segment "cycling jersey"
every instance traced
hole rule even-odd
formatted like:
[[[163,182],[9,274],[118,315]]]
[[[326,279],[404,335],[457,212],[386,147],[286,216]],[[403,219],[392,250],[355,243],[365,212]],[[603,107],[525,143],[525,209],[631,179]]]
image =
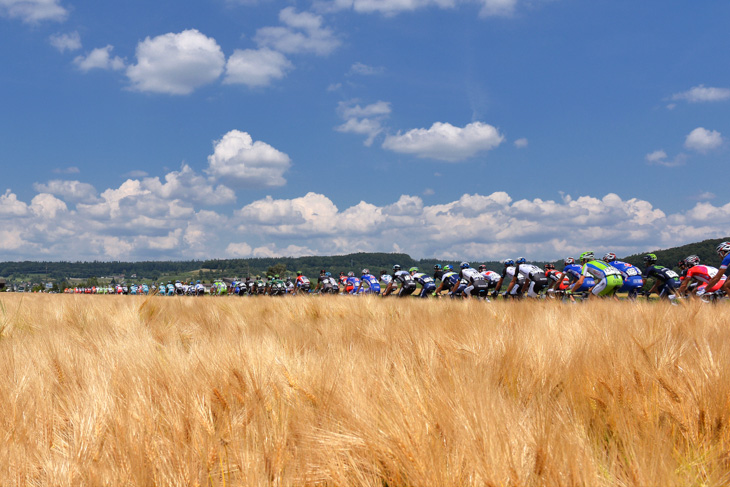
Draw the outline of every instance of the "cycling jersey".
[[[377,278],[370,274],[366,274],[361,277],[361,282],[364,288],[363,292],[369,293],[380,294],[381,289],[380,284]]]
[[[632,297],[636,295],[636,291],[643,286],[644,282],[640,270],[631,264],[621,261],[616,260],[609,263],[612,266],[620,271],[624,281],[623,285],[618,292],[628,292]]]
[[[443,274],[442,279],[443,287],[447,290],[451,290],[454,286],[458,284],[460,280],[459,275],[452,271],[450,271]]]
[[[298,289],[302,289],[302,291],[306,292],[310,290],[311,285],[310,281],[307,277],[303,275],[299,275],[296,279],[296,286]]]
[[[416,290],[417,286],[415,281],[411,275],[407,271],[401,270],[394,273],[393,278],[393,283],[396,284],[400,283],[401,285],[398,295],[399,297],[403,297],[407,296],[411,294]]]
[[[359,278],[352,276],[354,277],[348,277],[345,282],[345,291],[348,293],[353,294],[357,293],[359,288],[360,288],[360,280]]]
[[[481,273],[490,288],[492,288],[496,286],[500,279],[500,275],[494,271],[488,270]]]
[[[687,270],[687,278],[694,279],[702,282],[706,284],[718,273],[718,269],[714,267],[710,266],[702,265],[696,265]]]
[[[392,282],[392,278],[390,275],[386,274],[382,274],[380,278],[380,281],[383,282],[386,287]]]
[[[600,280],[610,276],[621,276],[621,272],[614,267],[599,260],[593,260],[583,265],[581,272],[581,275],[586,276],[590,274],[596,279]]]
[[[423,273],[414,273],[412,277],[416,282],[422,286],[422,290],[419,296],[423,298],[427,297],[436,290],[436,286],[433,279],[429,276]]]
[[[540,276],[537,275],[542,274],[544,278],[544,271],[540,268],[531,264],[518,264],[516,267],[516,271],[526,279],[535,280],[533,279]]]
[[[722,270],[726,270],[730,265],[730,253],[728,253],[723,259],[721,263],[720,268]]]

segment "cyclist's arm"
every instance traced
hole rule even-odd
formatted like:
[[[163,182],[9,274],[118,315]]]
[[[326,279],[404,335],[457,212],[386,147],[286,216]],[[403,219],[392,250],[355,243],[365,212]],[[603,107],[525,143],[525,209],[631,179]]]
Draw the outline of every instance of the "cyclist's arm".
[[[726,269],[720,268],[714,277],[711,278],[707,285],[707,289],[711,289],[713,287],[720,281],[722,277],[725,273]]]

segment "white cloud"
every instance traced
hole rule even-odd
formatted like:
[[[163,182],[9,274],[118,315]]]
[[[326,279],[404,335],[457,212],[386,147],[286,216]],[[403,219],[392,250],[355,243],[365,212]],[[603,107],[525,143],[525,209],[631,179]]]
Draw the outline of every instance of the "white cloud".
[[[52,180],[45,184],[35,183],[33,187],[37,192],[51,194],[59,197],[66,201],[75,202],[93,202],[98,199],[96,189],[90,184],[78,181],[60,180]]]
[[[514,141],[514,146],[519,149],[527,147],[529,143],[527,138],[520,138]]]
[[[226,248],[225,253],[229,256],[235,258],[243,258],[251,256],[253,250],[251,246],[244,242],[238,243],[231,242]]]
[[[519,0],[333,0],[320,2],[320,6],[326,10],[335,10],[350,9],[362,13],[380,13],[387,16],[395,15],[399,13],[434,7],[448,9],[463,5],[475,5],[480,7],[479,17],[508,16],[513,15]]]
[[[367,65],[360,62],[357,62],[353,64],[348,72],[348,75],[354,75],[373,76],[382,74],[386,71],[384,67],[376,67]]]
[[[43,21],[62,21],[66,19],[68,15],[68,11],[61,5],[59,0],[0,0],[0,15],[11,18],[18,18],[27,23],[37,23]]]
[[[289,70],[293,69],[293,65],[282,53],[265,48],[255,50],[250,49],[242,50],[236,50],[229,59],[226,65],[226,74],[224,80],[224,84],[244,84],[250,87],[268,86],[273,80],[282,79]]]
[[[52,172],[56,174],[76,174],[80,173],[80,169],[78,167],[74,166],[69,166],[71,167],[59,168],[54,168]]]
[[[58,34],[50,36],[49,40],[52,46],[54,47],[62,53],[66,51],[74,51],[83,48],[78,30],[70,33]]]
[[[137,63],[128,67],[126,73],[132,84],[132,88],[137,91],[185,95],[189,94],[197,88],[217,80],[223,71],[225,60],[222,50],[214,39],[206,36],[194,28],[177,34],[169,33],[152,38],[148,37],[137,45],[136,51]]]
[[[225,180],[227,184],[237,187],[274,187],[286,184],[283,174],[290,168],[291,161],[288,155],[261,141],[254,141],[248,133],[236,130],[232,130],[223,136],[221,140],[215,142],[213,154],[208,157],[209,166],[207,171],[213,178]]]
[[[436,122],[428,129],[412,129],[404,134],[388,135],[383,144],[383,148],[401,153],[412,154],[420,158],[431,158],[451,162],[455,162],[470,158],[479,152],[491,150],[501,144],[504,138],[495,127],[481,122],[473,122],[462,128],[446,123]]]
[[[658,165],[666,167],[677,167],[685,164],[688,158],[686,154],[681,153],[677,155],[674,159],[669,159],[667,153],[663,150],[657,150],[653,152],[646,155],[645,159],[649,164]]]
[[[692,88],[690,90],[672,95],[671,100],[684,100],[692,103],[705,102],[714,102],[730,100],[730,88],[705,87],[703,84]]]
[[[497,16],[508,16],[513,14],[518,0],[481,0],[482,6],[480,13],[480,17]]]
[[[705,153],[718,148],[723,144],[723,137],[719,132],[708,130],[702,127],[698,127],[688,134],[685,141],[685,147],[701,153]]]
[[[725,237],[730,223],[730,203],[714,205],[706,201],[715,195],[699,194],[693,208],[670,214],[639,198],[623,199],[614,194],[572,197],[564,194],[556,200],[530,199],[514,200],[508,193],[467,194],[447,203],[428,205],[419,196],[403,195],[391,203],[377,205],[363,201],[348,207],[339,207],[327,196],[312,192],[290,199],[263,198],[244,205],[231,213],[201,209],[204,204],[189,197],[195,190],[196,174],[185,166],[163,182],[154,178],[124,181],[119,187],[104,189],[93,202],[76,202],[41,191],[47,187],[59,193],[74,191],[48,182],[27,204],[9,190],[0,196],[0,259],[178,259],[226,257],[327,255],[364,251],[404,251],[415,257],[435,257],[481,261],[525,255],[535,259],[552,259],[573,255],[588,248],[601,252],[612,251],[622,255],[685,244],[702,238]]]
[[[382,121],[391,114],[391,108],[389,102],[380,101],[363,107],[358,104],[358,100],[355,99],[343,102],[339,102],[337,111],[339,115],[345,122],[334,129],[343,133],[351,133],[368,136],[363,144],[370,146],[373,142],[376,136],[383,131]]]
[[[78,56],[74,59],[74,63],[82,72],[87,72],[93,69],[112,70],[123,70],[125,66],[124,60],[117,56],[114,57],[110,56],[114,46],[108,45],[103,48],[98,48],[93,50],[85,56]]]
[[[157,177],[146,178],[142,180],[142,187],[149,190],[155,195],[165,200],[178,199],[195,202],[204,205],[217,205],[233,203],[236,199],[234,191],[223,185],[213,186],[207,179],[190,168],[187,164],[183,164],[180,171],[174,171],[166,174],[164,183]]]
[[[264,27],[257,30],[254,39],[260,47],[267,47],[287,54],[312,53],[319,55],[327,55],[334,51],[341,43],[332,30],[322,26],[323,22],[322,17],[308,12],[297,13],[294,7],[287,7],[280,11],[279,19],[285,26]]]
[[[645,158],[648,162],[653,163],[659,163],[662,161],[666,160],[667,156],[666,152],[663,150],[658,150],[648,154],[647,154]]]

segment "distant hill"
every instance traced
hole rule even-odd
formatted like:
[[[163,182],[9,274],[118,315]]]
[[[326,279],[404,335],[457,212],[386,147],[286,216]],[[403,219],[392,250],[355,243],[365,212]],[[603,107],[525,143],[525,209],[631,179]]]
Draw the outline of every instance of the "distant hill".
[[[58,281],[70,279],[110,278],[132,280],[152,280],[186,278],[209,280],[216,277],[240,277],[264,275],[271,271],[284,275],[292,275],[298,270],[311,277],[318,275],[322,268],[336,275],[340,272],[353,271],[357,273],[366,268],[376,275],[382,270],[391,271],[394,264],[398,264],[405,269],[415,266],[428,273],[432,272],[435,264],[450,264],[457,268],[460,262],[435,259],[414,259],[403,253],[355,253],[346,255],[235,259],[197,260],[193,261],[91,262],[0,262],[0,276],[16,281],[20,279],[46,279]],[[679,260],[689,255],[697,254],[705,264],[719,264],[719,259],[715,251],[717,244],[730,238],[712,239],[668,249],[649,251],[656,254],[660,263],[673,268]],[[642,258],[645,252],[622,258],[633,264],[643,268]],[[484,263],[491,270],[501,271],[502,263],[494,261],[482,262],[471,261],[472,265]],[[554,262],[557,268],[562,268],[562,260]],[[535,262],[541,266],[546,262]]]
[[[715,251],[718,244],[724,241],[730,241],[730,237],[715,239],[710,239],[699,242],[663,250],[655,250],[639,254],[628,256],[623,260],[643,268],[643,256],[647,253],[652,253],[656,254],[659,264],[672,268],[676,267],[678,261],[685,258],[690,255],[696,255],[700,257],[702,263],[717,267],[721,260]]]

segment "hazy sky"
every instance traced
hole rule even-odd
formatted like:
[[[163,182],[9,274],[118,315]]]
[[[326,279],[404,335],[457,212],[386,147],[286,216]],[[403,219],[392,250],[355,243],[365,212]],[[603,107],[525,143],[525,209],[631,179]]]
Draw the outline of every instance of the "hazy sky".
[[[216,258],[282,255],[338,254],[359,251],[402,251],[418,257],[494,260],[521,255],[536,259],[559,258],[585,250],[625,254],[730,235],[730,199],[726,187],[730,130],[730,2],[535,0],[320,0],[301,2],[234,0],[92,2],[73,0],[0,0],[0,260],[118,260]]]

